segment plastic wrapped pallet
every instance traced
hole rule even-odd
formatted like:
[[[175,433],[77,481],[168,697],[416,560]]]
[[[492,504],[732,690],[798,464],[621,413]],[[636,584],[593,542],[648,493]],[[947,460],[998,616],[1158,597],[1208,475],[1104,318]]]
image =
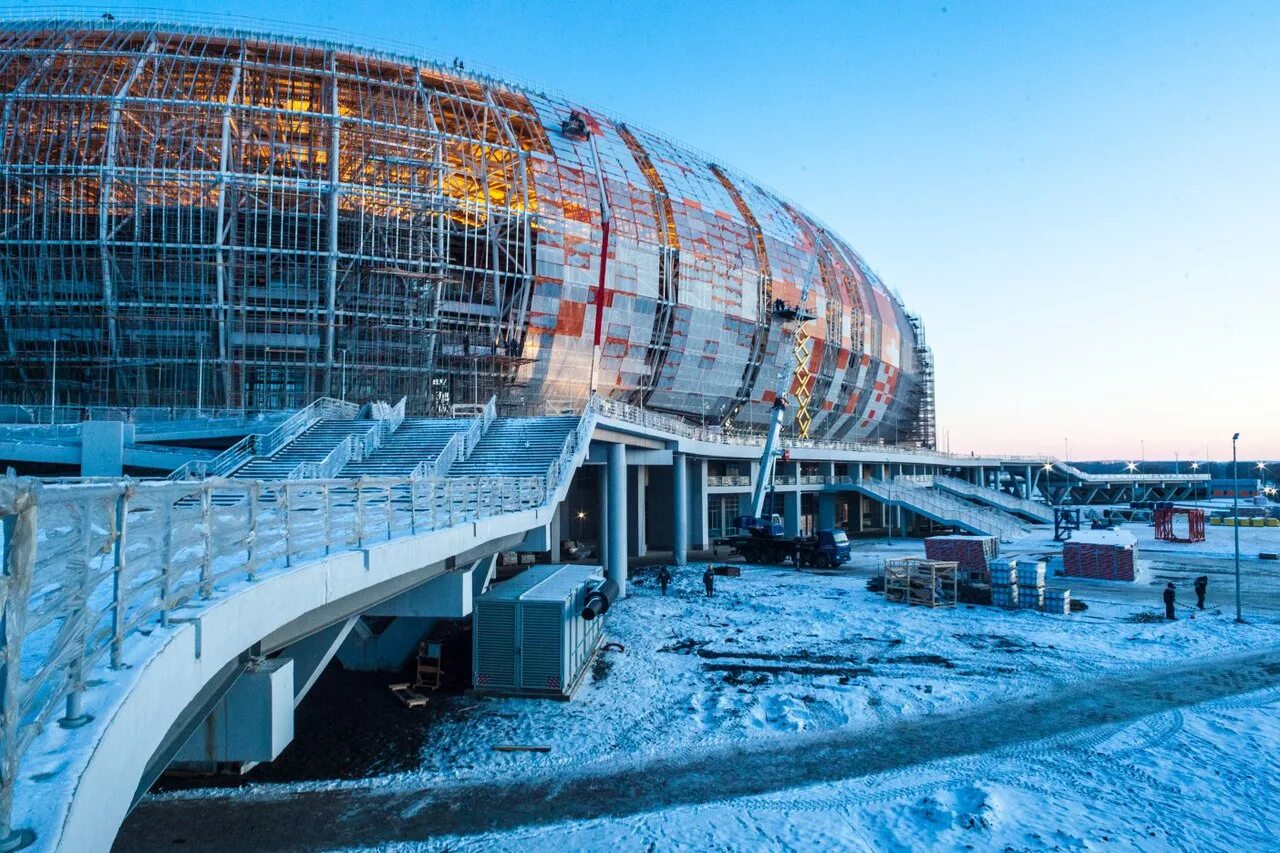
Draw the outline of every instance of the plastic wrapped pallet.
[[[992,586],[992,603],[994,606],[1001,607],[1008,609],[1017,609],[1019,600],[1019,588],[1015,585]]]
[[[1043,587],[1018,586],[1018,608],[1039,610],[1043,607],[1045,591]]]
[[[1071,594],[1069,589],[1045,589],[1042,612],[1058,615],[1070,615],[1070,608]]]
[[[990,578],[992,586],[1003,586],[1016,585],[1018,578],[1017,568],[1014,561],[1005,559],[997,559],[989,563]]]
[[[1046,572],[1046,565],[1044,561],[1026,560],[1018,560],[1016,564],[1018,572],[1017,582],[1020,586],[1043,587],[1045,582]]]

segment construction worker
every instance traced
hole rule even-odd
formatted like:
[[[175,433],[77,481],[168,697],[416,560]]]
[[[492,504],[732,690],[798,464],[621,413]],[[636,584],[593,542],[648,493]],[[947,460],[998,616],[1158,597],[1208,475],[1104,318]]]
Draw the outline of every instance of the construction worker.
[[[703,573],[703,580],[707,598],[714,595],[714,573],[712,568],[709,565]]]
[[[1207,591],[1208,577],[1203,575],[1196,578],[1194,582],[1194,590],[1197,600],[1197,607],[1201,610],[1205,610],[1205,599]]]
[[[667,594],[668,586],[673,578],[671,571],[666,565],[661,565],[658,570],[657,575],[663,597]]]
[[[1165,605],[1165,617],[1168,621],[1177,619],[1174,612],[1175,594],[1176,594],[1173,582],[1169,582],[1163,592],[1163,598]]]

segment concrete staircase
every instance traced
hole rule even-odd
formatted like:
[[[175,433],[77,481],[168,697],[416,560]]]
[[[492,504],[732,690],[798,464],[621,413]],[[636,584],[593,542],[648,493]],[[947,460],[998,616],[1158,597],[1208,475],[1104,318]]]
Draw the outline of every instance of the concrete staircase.
[[[361,436],[380,426],[378,421],[366,419],[321,419],[272,456],[266,458],[254,457],[230,476],[240,479],[256,479],[271,480],[286,479],[302,462],[321,462],[349,436]]]
[[[467,418],[433,419],[429,418],[412,418],[404,420],[396,430],[387,437],[375,452],[365,459],[350,462],[338,472],[340,477],[374,476],[379,477],[405,477],[411,475],[421,462],[433,462],[440,454],[453,436],[472,427],[475,419]]]
[[[1054,513],[1052,508],[1044,504],[1017,497],[997,490],[983,487],[955,478],[939,475],[931,477],[934,488],[961,497],[969,499],[990,507],[1020,516],[1035,523],[1044,524],[1052,524],[1054,520]]]
[[[578,427],[581,418],[576,415],[518,418],[500,418],[492,422],[468,457],[455,463],[448,471],[449,477],[482,476],[526,477],[546,475],[553,463],[559,459],[568,438]]]
[[[926,486],[899,479],[891,483],[878,480],[862,480],[849,482],[855,490],[874,498],[889,506],[899,506],[918,515],[931,519],[941,524],[966,530],[976,534],[996,536],[1003,540],[1011,540],[1030,531],[1031,526],[1017,517],[998,510],[976,506],[968,501]]]

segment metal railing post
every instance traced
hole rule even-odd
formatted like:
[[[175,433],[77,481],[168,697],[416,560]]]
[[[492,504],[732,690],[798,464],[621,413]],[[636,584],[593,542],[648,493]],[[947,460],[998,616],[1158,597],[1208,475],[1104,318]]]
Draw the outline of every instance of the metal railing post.
[[[446,492],[446,499],[448,507],[448,521],[451,528],[454,524],[455,510],[453,496],[454,498],[454,480],[451,479],[447,481]]]
[[[111,631],[110,665],[111,669],[123,669],[122,650],[126,617],[124,596],[125,592],[125,574],[127,566],[127,524],[128,502],[131,492],[130,486],[125,485],[116,501],[113,531],[115,536],[114,543],[113,588]]]
[[[292,565],[292,522],[291,499],[291,485],[290,481],[285,481],[283,489],[283,497],[282,502],[284,513],[284,564],[287,568]]]
[[[411,534],[416,536],[417,532],[417,497],[418,493],[417,488],[417,479],[411,478],[409,482]]]
[[[199,593],[201,598],[208,599],[212,597],[213,547],[212,522],[212,497],[210,484],[206,481],[201,487],[201,524],[202,552],[199,576]]]
[[[247,578],[251,581],[255,580],[256,573],[258,530],[258,518],[260,491],[260,481],[254,480],[250,485],[247,492],[249,507],[249,528],[247,554]]]
[[[355,502],[355,511],[356,543],[358,548],[363,548],[363,535],[364,531],[363,508],[363,486],[364,478],[361,477],[356,480],[355,487],[356,491]]]
[[[387,533],[387,540],[390,541],[393,536],[394,521],[393,510],[393,503],[392,503],[394,484],[389,481],[385,487],[387,513],[386,511]]]
[[[161,558],[161,605],[160,620],[162,627],[169,627],[170,622],[169,611],[172,595],[173,526],[173,502],[171,493],[165,490],[163,494],[164,507],[161,521],[162,527]]]
[[[12,851],[34,843],[35,835],[30,829],[12,829],[12,801],[19,756],[18,729],[22,714],[20,663],[29,605],[29,598],[37,545],[36,516],[37,497],[29,486],[20,486],[5,494],[4,516],[0,521],[3,531],[4,562],[0,577],[0,654],[0,847]]]
[[[332,509],[330,491],[330,485],[326,482],[322,487],[322,498],[324,502],[324,526],[325,552],[326,556],[331,553],[332,533]]]
[[[78,571],[73,570],[75,577],[75,586],[72,593],[78,603],[74,613],[67,613],[67,621],[75,623],[75,630],[69,632],[70,641],[77,644],[76,656],[68,663],[66,707],[65,716],[57,722],[62,728],[78,728],[93,719],[82,711],[82,697],[84,686],[84,665],[87,628],[89,623],[87,598],[91,568],[92,514],[86,502],[79,507],[80,542]]]

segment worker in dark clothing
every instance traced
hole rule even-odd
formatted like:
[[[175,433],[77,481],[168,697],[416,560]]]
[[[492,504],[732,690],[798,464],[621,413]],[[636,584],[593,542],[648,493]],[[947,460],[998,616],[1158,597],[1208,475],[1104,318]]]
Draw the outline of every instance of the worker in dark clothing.
[[[663,597],[667,594],[668,587],[673,577],[671,571],[667,566],[664,565],[659,567],[657,574],[657,578],[659,582]]]
[[[1176,618],[1174,611],[1175,593],[1175,588],[1173,582],[1169,582],[1166,587],[1163,593],[1163,598],[1165,605],[1165,618],[1169,620],[1175,620]]]
[[[714,573],[711,567],[709,565],[703,573],[703,581],[706,592],[706,596],[710,597],[714,595]]]
[[[1208,577],[1203,575],[1196,578],[1194,582],[1194,589],[1197,600],[1197,607],[1201,610],[1205,610],[1205,599],[1207,591]]]
[[[469,333],[464,333],[462,340],[462,349],[464,357],[469,357],[471,353],[471,343]]]

